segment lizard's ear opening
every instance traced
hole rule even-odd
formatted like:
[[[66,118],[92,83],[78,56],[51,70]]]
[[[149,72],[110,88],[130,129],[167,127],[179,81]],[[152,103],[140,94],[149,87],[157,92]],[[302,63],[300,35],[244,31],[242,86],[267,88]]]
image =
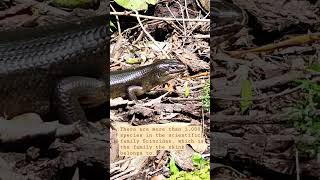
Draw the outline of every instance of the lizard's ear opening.
[[[156,75],[158,79],[161,79],[162,75],[159,73],[156,74]]]

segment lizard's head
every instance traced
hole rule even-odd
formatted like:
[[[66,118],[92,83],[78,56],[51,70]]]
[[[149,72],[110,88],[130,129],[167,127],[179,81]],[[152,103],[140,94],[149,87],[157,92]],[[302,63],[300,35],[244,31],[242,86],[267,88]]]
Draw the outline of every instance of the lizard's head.
[[[175,59],[161,59],[163,60],[158,60],[153,64],[157,67],[155,68],[156,70],[157,78],[161,81],[167,81],[175,77],[186,70],[186,66],[181,62]]]

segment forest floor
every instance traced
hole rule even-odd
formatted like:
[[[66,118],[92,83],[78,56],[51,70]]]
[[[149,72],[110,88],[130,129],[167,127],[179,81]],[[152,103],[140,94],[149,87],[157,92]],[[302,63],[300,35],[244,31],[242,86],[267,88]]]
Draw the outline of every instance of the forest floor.
[[[93,125],[99,129],[94,138],[79,137],[68,139],[52,136],[53,132],[59,131],[57,122],[47,122],[36,114],[31,113],[15,117],[21,122],[26,120],[44,126],[46,130],[38,134],[37,129],[30,129],[31,125],[24,127],[25,131],[18,133],[10,143],[1,144],[0,163],[0,171],[3,179],[13,178],[18,179],[92,179],[92,174],[95,174],[95,179],[104,179],[110,163],[112,179],[138,178],[159,179],[170,176],[168,165],[170,157],[174,157],[176,163],[180,170],[195,170],[191,157],[196,152],[201,153],[205,159],[209,159],[210,146],[209,105],[210,97],[209,93],[210,49],[209,42],[210,24],[209,15],[198,2],[190,1],[175,1],[161,2],[140,13],[148,16],[150,18],[138,18],[134,16],[134,12],[127,11],[112,1],[110,10],[108,1],[97,1],[93,0],[81,6],[67,3],[72,1],[58,1],[13,0],[13,1],[0,1],[0,31],[18,28],[34,28],[40,26],[51,26],[57,23],[76,21],[82,18],[104,14],[111,10],[110,18],[114,26],[110,27],[110,60],[110,70],[114,71],[151,64],[154,60],[172,58],[178,59],[188,67],[185,73],[163,85],[156,87],[149,93],[138,98],[143,103],[137,104],[124,98],[118,98],[110,101],[111,126],[127,125],[131,126],[153,124],[165,124],[171,122],[202,125],[206,142],[205,147],[188,146],[183,152],[175,151],[159,151],[157,156],[128,158],[117,156],[117,145],[116,128],[110,128],[110,156],[106,153],[109,131],[102,122],[108,122],[104,119]],[[104,118],[105,112],[100,114],[101,108],[88,112],[90,116],[97,116]],[[69,127],[67,133],[73,134],[73,127]],[[6,133],[11,134],[6,129],[2,129]]]
[[[210,49],[209,43],[210,23],[208,13],[202,11],[196,3],[191,1],[169,1],[158,3],[154,8],[150,8],[145,14],[150,18],[142,18],[122,16],[117,17],[111,16],[115,32],[111,37],[110,51],[111,57],[110,66],[113,71],[147,65],[158,59],[165,59],[172,58],[177,59],[184,63],[188,68],[185,73],[163,85],[156,87],[147,95],[141,96],[140,99],[143,103],[135,104],[131,101],[118,98],[111,101],[111,124],[115,127],[126,125],[127,126],[158,124],[165,124],[173,122],[184,124],[191,124],[202,125],[204,128],[206,143],[205,147],[188,146],[186,150],[182,151],[159,151],[155,157],[139,157],[131,160],[130,166],[125,157],[120,157],[115,153],[111,153],[111,170],[114,178],[119,177],[116,173],[123,172],[122,167],[129,167],[134,166],[133,170],[129,171],[130,168],[126,168],[125,174],[121,174],[121,177],[134,177],[133,175],[137,174],[136,178],[147,179],[161,179],[170,176],[170,170],[167,165],[173,156],[180,170],[190,171],[195,169],[192,160],[193,154],[197,152],[207,156],[210,151],[209,146],[210,142],[209,135],[210,130],[209,117],[209,104],[210,99],[209,82],[209,70],[210,57],[209,53]],[[118,152],[118,146],[116,136],[116,128],[111,130],[111,152]],[[117,4],[111,3],[111,12],[124,11]],[[207,94],[204,93],[207,86]]]
[[[211,150],[214,161],[212,167],[215,171],[214,178],[249,179],[274,179],[278,178],[295,179],[316,179],[320,178],[319,143],[319,91],[320,36],[320,1],[278,0],[236,0],[227,2],[233,3],[243,11],[244,22],[233,22],[243,26],[230,26],[227,32],[231,32],[230,27],[238,27],[231,33],[226,36],[222,33],[218,34],[217,30],[229,27],[217,26],[212,30],[211,43],[216,45],[211,48],[212,64],[211,82],[213,87],[213,112],[211,112],[213,132],[212,137],[213,142]]]

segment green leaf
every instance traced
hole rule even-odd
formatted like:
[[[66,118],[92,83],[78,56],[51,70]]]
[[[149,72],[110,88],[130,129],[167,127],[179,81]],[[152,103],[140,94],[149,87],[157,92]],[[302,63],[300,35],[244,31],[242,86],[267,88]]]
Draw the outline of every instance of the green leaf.
[[[109,28],[110,32],[113,32],[112,28],[113,28],[117,29],[113,22],[111,20],[110,22],[109,25],[110,23]]]
[[[184,96],[187,97],[190,95],[190,90],[189,83],[187,80],[184,85]]]
[[[147,3],[152,5],[156,5],[157,1],[158,0],[146,0]]]
[[[155,5],[157,2],[157,0],[115,0],[116,3],[126,9],[132,10],[136,10],[138,11],[143,10],[147,10],[148,8],[148,4]]]
[[[116,27],[112,21],[110,21],[110,27],[116,28]]]
[[[311,65],[308,69],[307,67],[307,70],[316,72],[320,72],[320,64],[315,64]]]
[[[204,160],[203,159],[201,155],[202,154],[196,153],[195,153],[192,158],[192,161],[195,166],[200,167],[202,166]]]
[[[169,166],[170,170],[170,171],[173,175],[179,173],[179,170],[175,163],[175,162],[174,158],[170,158]]]
[[[203,166],[199,169],[189,172],[184,171],[180,171],[170,176],[171,177],[167,179],[170,180],[210,180],[210,163],[208,160],[204,160],[199,153],[195,153],[192,159],[194,161],[197,163],[203,164]],[[171,159],[169,163],[170,165],[171,161]]]
[[[128,58],[126,61],[127,64],[138,64],[142,61],[140,59],[136,58]]]
[[[252,88],[251,81],[247,80],[244,80],[242,83],[241,91],[241,95],[240,108],[242,113],[246,111],[252,104]]]
[[[210,93],[210,81],[207,81],[204,86],[202,90],[201,101],[202,99],[202,104],[204,108],[206,111],[210,111],[210,96],[211,98]]]

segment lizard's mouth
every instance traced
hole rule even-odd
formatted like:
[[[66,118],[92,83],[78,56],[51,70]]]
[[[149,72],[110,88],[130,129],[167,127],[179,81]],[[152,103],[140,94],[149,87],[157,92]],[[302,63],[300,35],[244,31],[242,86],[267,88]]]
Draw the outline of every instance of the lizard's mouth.
[[[168,73],[170,75],[176,75],[180,74],[185,71],[187,70],[187,68],[184,64],[178,63],[173,65],[172,64],[169,68]]]

